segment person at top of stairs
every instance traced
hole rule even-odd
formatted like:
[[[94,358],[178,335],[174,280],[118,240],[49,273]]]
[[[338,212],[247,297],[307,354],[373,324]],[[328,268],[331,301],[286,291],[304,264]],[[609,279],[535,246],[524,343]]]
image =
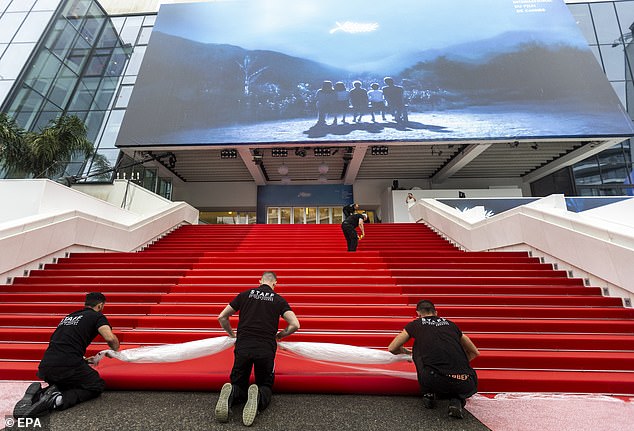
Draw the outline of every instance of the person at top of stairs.
[[[16,404],[13,414],[15,418],[28,417],[33,418],[43,416],[54,410],[63,410],[85,401],[98,397],[105,390],[105,383],[97,371],[90,366],[93,358],[85,358],[86,349],[99,333],[113,350],[119,350],[120,344],[107,319],[102,313],[106,300],[105,296],[98,292],[91,292],[86,295],[84,308],[69,314],[63,318],[52,335],[47,349],[39,366],[37,375],[50,385],[44,390],[39,382],[32,383],[28,388],[23,398]]]
[[[358,241],[365,236],[364,223],[368,217],[366,213],[361,214],[355,213],[346,218],[343,222],[341,226],[344,236],[347,242],[347,251],[352,252],[356,251],[358,245]],[[362,234],[358,235],[356,230],[357,226],[360,230]]]
[[[422,300],[417,303],[416,311],[418,318],[406,325],[404,330],[389,344],[388,349],[392,354],[411,354],[417,370],[418,381],[423,395],[423,405],[429,409],[434,407],[436,398],[450,399],[448,410],[448,415],[457,418],[463,418],[463,408],[467,399],[477,392],[477,376],[475,371],[468,363],[479,355],[479,351],[469,337],[463,334],[456,324],[446,319],[438,317],[434,304],[427,300]],[[410,338],[414,338],[413,352],[403,346]]]
[[[219,323],[229,336],[236,339],[234,354],[234,362],[230,377],[231,382],[223,385],[214,411],[218,422],[227,422],[231,405],[246,402],[243,411],[243,423],[247,426],[251,426],[257,413],[265,409],[271,401],[274,378],[274,363],[277,346],[277,341],[290,335],[300,328],[299,321],[286,300],[274,292],[277,279],[275,272],[268,271],[263,273],[258,288],[245,291],[237,295],[218,316]],[[229,319],[235,312],[239,312],[237,335],[233,331]],[[281,315],[288,324],[285,329],[278,332],[279,319]],[[253,368],[256,383],[249,386],[249,379]]]
[[[353,203],[343,207],[343,215],[344,219],[345,219],[359,210],[359,206],[357,203]]]

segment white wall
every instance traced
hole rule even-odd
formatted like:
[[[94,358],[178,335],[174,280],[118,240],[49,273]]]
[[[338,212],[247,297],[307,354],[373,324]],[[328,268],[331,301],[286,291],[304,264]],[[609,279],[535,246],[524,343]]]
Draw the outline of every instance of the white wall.
[[[0,199],[3,209],[0,221],[0,282],[6,281],[7,277],[20,276],[25,269],[37,268],[41,263],[47,263],[56,257],[64,256],[68,251],[135,251],[182,224],[195,224],[198,220],[198,210],[184,203],[168,201],[133,184],[129,188],[128,210],[49,180],[0,180]],[[97,186],[94,190],[96,195],[107,195],[117,200],[122,191],[115,189],[128,187],[124,181],[110,186],[113,190],[109,193],[103,189],[109,186]],[[81,186],[90,193],[90,186]]]
[[[564,269],[572,269],[576,277],[588,278],[592,285],[606,288],[615,295],[628,297],[634,301],[634,218],[634,198],[581,213],[575,213],[567,211],[563,195],[554,195],[474,223],[466,222],[464,214],[435,200],[420,200],[409,210],[417,220],[421,220],[460,246],[471,251],[494,250],[532,250],[536,256],[544,256]]]
[[[173,185],[173,198],[179,201],[183,201],[197,208],[209,210],[219,209],[226,210],[255,210],[257,203],[257,185],[253,182],[218,182],[214,183],[185,183]]]
[[[465,192],[465,198],[509,198],[522,197],[522,190],[518,188],[493,188],[489,189],[465,189],[443,190],[393,190],[391,195],[393,211],[393,222],[413,222],[417,220],[410,216],[409,208],[405,201],[408,193],[412,193],[417,200],[426,199],[459,198],[459,191]]]

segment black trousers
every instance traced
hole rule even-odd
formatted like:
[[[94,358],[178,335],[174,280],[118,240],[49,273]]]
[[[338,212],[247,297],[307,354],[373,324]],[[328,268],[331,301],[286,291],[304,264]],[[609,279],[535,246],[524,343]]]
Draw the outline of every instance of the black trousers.
[[[248,394],[249,381],[252,369],[255,375],[255,383],[258,387],[259,391],[258,402],[258,410],[262,411],[267,408],[271,401],[272,395],[272,388],[274,381],[274,368],[275,352],[260,352],[256,353],[241,351],[234,351],[234,364],[230,375],[230,379],[233,386],[231,400],[231,404],[237,404],[246,402]]]
[[[37,374],[42,379],[50,385],[55,384],[63,395],[63,404],[58,409],[63,410],[85,401],[98,397],[105,389],[105,382],[94,369],[86,363],[73,367],[40,367]]]
[[[343,222],[341,226],[344,235],[347,242],[347,251],[352,252],[356,251],[358,244],[358,236],[355,228],[349,223]]]
[[[433,369],[428,367],[423,367],[420,370],[417,365],[417,372],[420,389],[423,394],[434,393],[439,399],[448,399],[455,398],[460,399],[463,405],[466,399],[477,393],[477,376],[475,373],[469,374],[469,378],[465,380],[461,380],[439,373]]]

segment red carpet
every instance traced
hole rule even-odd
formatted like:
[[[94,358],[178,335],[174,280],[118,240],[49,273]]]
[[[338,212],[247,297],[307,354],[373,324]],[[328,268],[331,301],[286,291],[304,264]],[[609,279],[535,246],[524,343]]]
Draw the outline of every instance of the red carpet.
[[[420,224],[378,225],[369,225],[357,253],[346,253],[344,238],[338,225],[311,225],[187,226],[176,231],[139,253],[75,254],[2,288],[0,295],[0,380],[34,379],[37,365],[52,331],[63,315],[81,307],[85,291],[102,291],[109,299],[105,312],[126,348],[150,344],[176,343],[223,335],[215,317],[238,292],[256,286],[262,271],[271,270],[278,272],[278,292],[285,296],[300,319],[303,328],[287,340],[341,343],[383,349],[415,314],[414,305],[422,298],[434,300],[441,315],[455,321],[477,344],[482,354],[475,362],[482,392],[546,392],[634,394],[634,310],[622,307],[621,299],[602,297],[599,287],[585,287],[581,279],[568,278],[566,271],[557,271],[522,252],[465,253]],[[276,363],[276,391],[298,392],[381,393],[418,393],[413,364],[404,363],[382,366],[318,363],[280,351]],[[107,359],[98,368],[111,389],[185,389],[217,390],[228,378],[233,356],[230,350],[214,356],[172,364],[131,364]],[[89,353],[106,348],[99,338]]]

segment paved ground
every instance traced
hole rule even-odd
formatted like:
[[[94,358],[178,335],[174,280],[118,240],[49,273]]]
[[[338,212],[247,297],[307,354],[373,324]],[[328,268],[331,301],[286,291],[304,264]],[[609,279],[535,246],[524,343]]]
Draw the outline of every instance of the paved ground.
[[[420,398],[397,396],[322,395],[308,394],[275,394],[270,408],[257,416],[252,429],[265,430],[320,430],[371,431],[375,430],[476,431],[490,430],[467,412],[463,421],[447,417],[447,403],[442,401],[435,410],[422,409]],[[51,415],[48,423],[43,421],[41,430],[71,430],[75,431],[122,430],[130,431],[145,430],[246,430],[242,423],[241,406],[235,408],[229,422],[225,424],[216,423],[212,412],[219,393],[183,392],[132,392],[105,392],[100,398]]]

